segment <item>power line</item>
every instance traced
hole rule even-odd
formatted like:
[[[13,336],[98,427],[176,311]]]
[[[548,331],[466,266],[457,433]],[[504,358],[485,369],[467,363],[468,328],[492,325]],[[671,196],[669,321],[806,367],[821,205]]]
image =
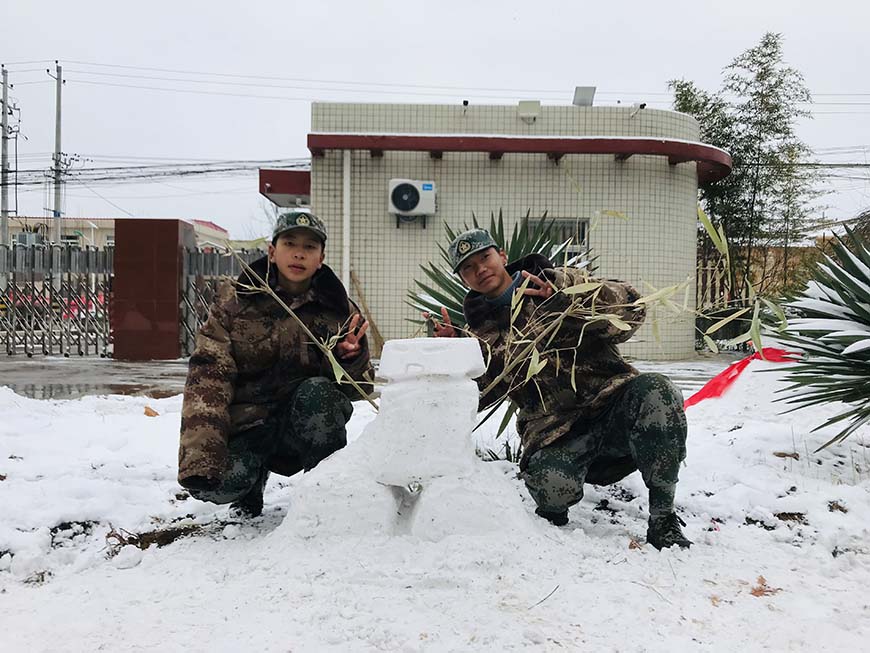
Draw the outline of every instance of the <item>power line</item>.
[[[303,83],[390,87],[467,91],[503,92],[512,93],[541,93],[565,95],[572,89],[530,89],[495,87],[477,87],[449,85],[434,85],[327,79],[272,76],[243,73],[222,73],[137,66],[70,60],[69,63],[90,66],[178,74],[241,79],[257,79],[271,81],[285,81]],[[673,93],[669,91],[629,91],[615,90],[611,91],[598,89],[595,93],[602,95],[666,96],[672,97]],[[870,92],[845,93],[828,92],[811,94],[820,97],[833,97],[856,96],[870,97]],[[89,74],[99,74],[94,72]]]
[[[118,73],[109,73],[71,69],[68,72],[90,75],[127,78],[181,83],[219,85],[252,88],[260,88],[315,91],[396,95],[413,95],[443,97],[456,97],[456,93],[442,93],[425,91],[389,90],[377,90],[369,88],[352,89],[346,88],[324,87],[313,88],[309,86],[262,84],[254,82],[222,81],[142,75]],[[830,101],[826,102],[802,102],[798,104],[811,104],[817,106],[870,106],[870,102],[851,102]],[[500,99],[509,97],[501,95],[482,95],[477,93],[472,89],[473,96]],[[516,93],[540,93],[544,91],[517,90]],[[562,97],[566,96],[566,91],[548,91],[548,93],[557,93]],[[671,104],[664,101],[652,101],[651,104]],[[414,85],[409,85],[416,89],[421,87]],[[311,83],[330,83],[317,81]],[[346,82],[330,82],[335,83],[346,84]]]
[[[113,202],[99,193],[95,190],[91,188],[86,184],[82,183],[85,188],[101,199],[115,208],[126,214],[131,217],[135,217],[136,216]]]

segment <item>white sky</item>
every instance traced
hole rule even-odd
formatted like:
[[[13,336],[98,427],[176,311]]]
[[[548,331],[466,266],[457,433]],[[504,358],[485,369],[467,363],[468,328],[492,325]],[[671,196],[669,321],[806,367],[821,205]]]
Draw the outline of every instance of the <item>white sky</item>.
[[[801,122],[800,133],[823,161],[866,162],[870,151],[870,52],[865,45],[870,9],[858,0],[815,3],[734,0],[720,3],[678,1],[605,3],[488,1],[390,2],[322,0],[246,3],[151,0],[147,3],[6,1],[0,4],[0,61],[6,62],[27,141],[19,141],[19,169],[50,168],[54,141],[54,85],[43,70],[58,58],[64,67],[63,152],[88,157],[90,166],[139,165],[167,161],[305,158],[312,99],[346,101],[515,103],[519,98],[569,104],[574,85],[597,85],[596,104],[647,102],[653,107],[668,108],[667,80],[689,78],[709,91],[719,88],[722,68],[769,30],[784,33],[786,62],[802,71],[816,100],[814,120]],[[239,237],[261,236],[265,225],[255,173],[207,179],[176,178],[143,184],[67,185],[65,211],[70,216],[156,216],[212,219]],[[829,182],[828,217],[845,219],[870,206],[870,170],[844,171],[853,178]],[[19,214],[44,215],[52,197],[40,186],[19,189]],[[233,78],[87,65],[77,62],[239,75]],[[106,83],[206,91],[215,95],[111,86]],[[472,91],[485,88],[516,89],[507,91]],[[384,84],[414,85],[395,89]],[[221,93],[272,97],[238,97]],[[855,148],[837,153],[830,148]]]

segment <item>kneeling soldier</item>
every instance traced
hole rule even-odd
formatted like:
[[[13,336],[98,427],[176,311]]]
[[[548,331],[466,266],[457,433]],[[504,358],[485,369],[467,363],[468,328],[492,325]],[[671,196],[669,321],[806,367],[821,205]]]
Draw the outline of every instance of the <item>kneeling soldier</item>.
[[[254,517],[262,513],[264,488],[270,472],[287,475],[314,468],[325,457],[346,445],[346,424],[353,411],[350,399],[362,398],[351,384],[338,384],[328,358],[304,332],[299,323],[266,292],[252,288],[261,282],[243,272],[235,283],[225,283],[197,337],[196,347],[190,359],[182,412],[178,480],[195,498],[220,504],[232,503],[231,514]],[[333,351],[347,373],[358,382],[372,379],[366,333],[367,326],[331,268],[323,264],[327,235],[325,225],[313,214],[296,210],[279,216],[267,255],[251,264],[251,269],[272,288],[322,343],[337,334],[340,338]]]
[[[680,529],[682,522],[673,509],[679,467],[686,454],[686,423],[681,392],[662,374],[641,374],[621,357],[615,345],[629,339],[645,319],[644,307],[633,303],[641,296],[627,283],[589,279],[581,269],[555,266],[544,256],[533,254],[509,265],[504,251],[498,249],[489,232],[476,228],[458,235],[447,249],[454,269],[470,290],[464,299],[463,310],[470,332],[480,340],[489,369],[477,381],[482,392],[481,411],[507,395],[520,407],[516,425],[522,438],[521,475],[538,508],[535,513],[559,526],[568,522],[568,508],[582,500],[584,483],[609,485],[639,469],[649,492],[650,515],[646,540],[656,548],[691,545]],[[529,360],[511,366],[537,337],[538,371],[528,377]],[[435,324],[436,337],[457,336],[444,308],[441,322]],[[519,306],[511,301],[517,290],[523,290]],[[501,375],[497,385],[486,390]]]

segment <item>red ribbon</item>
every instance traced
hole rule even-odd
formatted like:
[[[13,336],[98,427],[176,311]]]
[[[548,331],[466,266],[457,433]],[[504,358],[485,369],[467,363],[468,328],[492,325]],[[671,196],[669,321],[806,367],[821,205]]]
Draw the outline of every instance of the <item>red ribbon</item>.
[[[764,347],[761,353],[756,351],[751,355],[732,364],[709,381],[699,390],[684,402],[684,409],[696,404],[705,399],[718,397],[722,396],[738,377],[753,360],[761,359],[771,362],[793,362],[796,356],[800,356],[799,352],[790,352],[782,349],[770,347]]]

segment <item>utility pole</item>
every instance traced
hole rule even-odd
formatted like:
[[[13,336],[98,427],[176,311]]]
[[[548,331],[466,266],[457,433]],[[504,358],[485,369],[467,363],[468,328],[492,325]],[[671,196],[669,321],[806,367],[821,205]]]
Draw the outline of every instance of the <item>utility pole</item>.
[[[61,124],[62,86],[63,82],[62,77],[62,68],[56,60],[56,118],[55,141],[54,164],[54,200],[52,225],[50,242],[60,243],[61,239],[61,187],[62,165],[61,140]]]
[[[2,127],[2,144],[0,152],[0,245],[9,245],[8,177],[8,116],[9,112],[8,103],[8,72],[5,66],[0,65],[2,72]]]

